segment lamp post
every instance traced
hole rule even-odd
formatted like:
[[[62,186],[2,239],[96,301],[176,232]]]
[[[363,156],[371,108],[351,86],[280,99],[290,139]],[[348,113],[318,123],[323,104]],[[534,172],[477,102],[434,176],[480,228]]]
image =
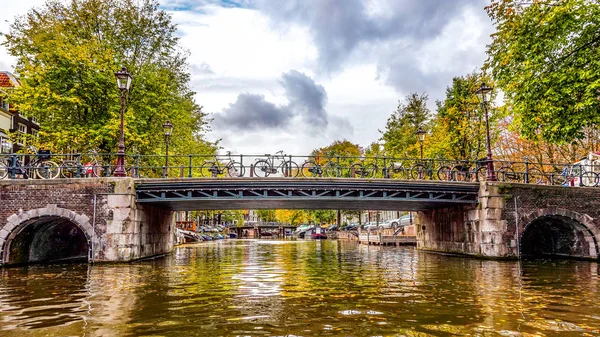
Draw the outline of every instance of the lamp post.
[[[163,126],[164,135],[165,139],[165,166],[163,174],[166,177],[168,177],[168,171],[169,163],[168,165],[169,147],[169,141],[174,127],[168,119],[162,126]]]
[[[114,177],[126,177],[125,163],[124,140],[124,121],[125,99],[126,95],[129,90],[132,80],[131,74],[127,72],[127,68],[123,67],[122,70],[115,72],[118,87],[121,93],[121,102],[120,125],[120,136],[117,155],[117,164],[115,170],[113,174]]]
[[[416,131],[416,133],[417,137],[420,144],[420,156],[421,162],[423,159],[423,144],[425,139],[426,133],[426,131],[425,131],[420,128]]]
[[[490,135],[489,129],[488,110],[487,106],[488,102],[488,96],[491,92],[493,88],[482,83],[480,87],[475,92],[479,99],[484,110],[485,115],[486,133],[487,160],[487,172],[486,181],[497,181],[493,163],[491,148]]]

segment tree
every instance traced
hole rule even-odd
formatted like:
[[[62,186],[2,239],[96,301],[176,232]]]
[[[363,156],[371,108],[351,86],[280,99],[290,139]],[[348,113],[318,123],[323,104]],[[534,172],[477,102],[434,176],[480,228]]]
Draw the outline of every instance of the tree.
[[[301,223],[306,222],[307,216],[306,211],[297,209],[291,210],[276,210],[275,213],[277,220],[282,223],[286,223],[292,225],[292,226],[297,225]]]
[[[330,161],[336,165],[336,167],[338,164],[341,170],[340,176],[347,177],[350,175],[350,166],[360,160],[361,157],[364,153],[362,147],[347,140],[336,140],[328,146],[316,149],[311,152],[313,159],[322,165],[326,164]]]
[[[517,0],[495,0],[486,9],[497,28],[488,47],[489,60],[487,65],[491,70],[497,84],[504,92],[511,105],[514,121],[523,135],[530,139],[542,139],[556,143],[563,143],[583,138],[585,128],[596,129],[600,121],[599,107],[600,71],[599,53],[600,39],[600,7],[596,1],[582,0],[568,0],[562,1],[540,0],[523,5]]]
[[[119,138],[120,104],[119,93],[115,83],[114,72],[124,66],[134,75],[133,85],[127,97],[127,109],[125,115],[125,145],[128,152],[136,151],[143,154],[161,154],[164,147],[162,123],[169,119],[175,126],[170,145],[174,152],[214,153],[216,146],[204,140],[203,135],[208,129],[206,115],[193,100],[194,92],[190,91],[186,60],[187,53],[179,48],[176,28],[168,14],[160,9],[158,0],[83,0],[66,2],[55,0],[49,0],[40,8],[31,10],[26,16],[16,18],[4,43],[10,54],[18,59],[16,68],[22,85],[9,97],[25,115],[36,117],[42,128],[40,144],[58,152],[96,149],[102,152],[115,152]]]
[[[448,158],[458,160],[471,160],[486,156],[486,129],[484,112],[475,93],[482,82],[490,83],[490,79],[477,72],[466,76],[454,77],[450,86],[446,90],[446,98],[442,101],[436,101],[437,113],[430,123],[431,133],[426,148],[426,153],[430,157]],[[493,109],[489,109],[490,131],[494,132],[497,119]],[[493,101],[494,95],[490,100]]]
[[[414,158],[419,156],[419,151],[418,140],[416,134],[417,130],[426,128],[426,123],[430,116],[430,112],[427,106],[428,95],[424,94],[411,93],[405,97],[405,102],[400,102],[396,111],[388,118],[385,130],[380,132],[385,143],[384,148],[387,155],[390,156],[406,158]]]
[[[256,210],[256,213],[259,219],[260,219],[264,222],[273,222],[277,221],[276,212],[275,210],[271,209],[259,209],[261,210]]]

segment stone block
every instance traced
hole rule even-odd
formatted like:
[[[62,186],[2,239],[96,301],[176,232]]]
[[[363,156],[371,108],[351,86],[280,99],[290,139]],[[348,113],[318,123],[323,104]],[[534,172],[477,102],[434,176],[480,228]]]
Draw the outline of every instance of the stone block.
[[[481,212],[477,209],[471,209],[473,210],[468,210],[466,213],[467,221],[479,221],[479,212]]]
[[[503,209],[497,208],[487,208],[481,210],[481,220],[500,220],[502,219]]]

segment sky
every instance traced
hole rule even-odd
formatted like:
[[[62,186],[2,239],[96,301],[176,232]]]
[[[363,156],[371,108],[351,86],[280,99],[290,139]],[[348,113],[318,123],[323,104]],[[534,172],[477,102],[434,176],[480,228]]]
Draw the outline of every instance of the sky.
[[[252,154],[273,153],[282,149],[286,154],[303,155],[338,140],[345,139],[364,147],[379,140],[388,118],[396,109],[398,102],[411,92],[428,93],[430,110],[435,110],[435,101],[441,99],[453,76],[461,76],[479,70],[486,58],[485,52],[493,27],[483,8],[489,0],[160,0],[161,7],[172,15],[173,22],[177,24],[181,47],[188,50],[192,89],[196,92],[196,101],[213,119],[209,140],[220,140],[221,152]],[[42,5],[46,0],[3,1],[0,32],[7,32],[14,17]],[[15,62],[0,45],[0,70],[13,70]]]

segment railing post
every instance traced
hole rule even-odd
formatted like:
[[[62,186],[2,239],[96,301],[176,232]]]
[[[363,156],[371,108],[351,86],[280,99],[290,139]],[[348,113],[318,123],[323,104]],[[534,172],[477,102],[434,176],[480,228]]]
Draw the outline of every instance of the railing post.
[[[185,168],[183,164],[181,164],[180,167],[180,178],[183,178],[184,176],[184,172]]]
[[[11,179],[15,179],[16,177],[17,164],[18,160],[17,154],[12,154],[11,157],[11,167],[10,172]]]
[[[134,168],[133,166],[134,171],[132,172],[132,176],[135,178],[139,178],[140,159],[140,154],[138,153],[136,153],[134,159]]]
[[[162,178],[166,178],[167,169],[166,166],[162,166],[163,169],[162,170],[163,174],[162,172]]]
[[[250,166],[250,177],[254,177],[254,166],[252,163]]]
[[[77,167],[76,174],[76,178],[80,178],[82,175],[81,176],[82,171],[81,158],[81,153],[77,153],[79,154],[76,154],[76,159]]]
[[[387,159],[384,155],[383,159],[383,163],[382,176],[384,178],[389,178],[389,175],[387,167]]]
[[[583,181],[582,182],[583,178],[583,165],[579,165],[579,187],[584,186]]]
[[[528,158],[526,158],[525,160],[525,164],[524,181],[525,183],[529,183],[529,165]]]
[[[341,176],[340,167],[340,157],[338,156],[336,156],[336,177],[340,178],[339,177]]]
[[[244,172],[243,154],[240,154],[240,164],[242,172]],[[242,176],[244,175],[240,175],[240,177]]]
[[[191,154],[188,155],[189,159],[188,174],[188,178],[192,178],[192,171],[193,169],[192,170],[193,161],[192,163],[193,155]]]

